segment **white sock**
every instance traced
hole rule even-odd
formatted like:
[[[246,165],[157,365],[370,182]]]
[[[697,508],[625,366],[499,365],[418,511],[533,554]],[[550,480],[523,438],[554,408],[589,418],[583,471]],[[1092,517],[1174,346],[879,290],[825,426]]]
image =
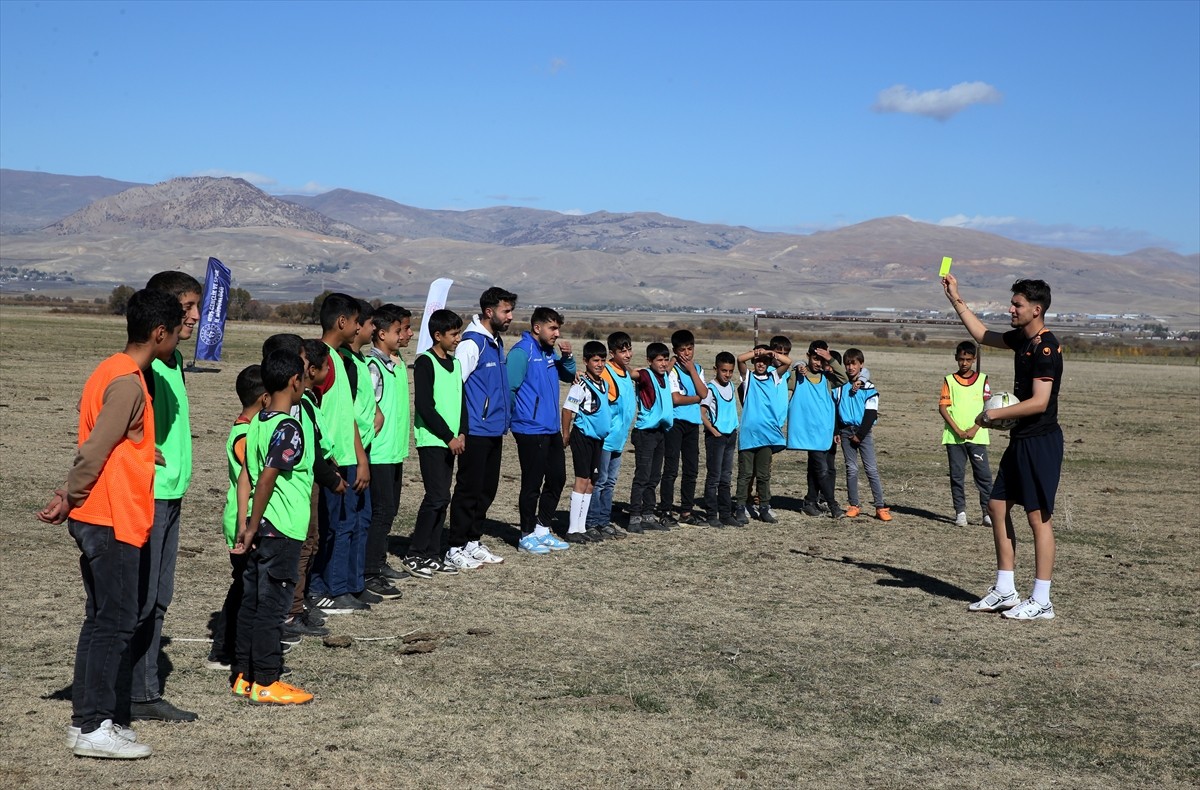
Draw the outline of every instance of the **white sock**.
[[[996,578],[995,589],[1002,594],[1007,594],[1015,592],[1014,577],[1014,571],[1010,570],[998,570]]]
[[[550,534],[549,528],[539,523],[535,527],[533,534],[537,537],[541,538],[546,536]]]
[[[570,511],[568,533],[577,534],[585,532],[584,520],[586,516],[586,511],[583,499],[584,495],[582,493],[572,492],[570,498]]]
[[[464,548],[465,551],[470,552],[477,548],[479,545],[479,541],[469,541]]]
[[[593,494],[591,493],[582,494],[583,498],[583,502],[581,516],[581,523],[583,523],[586,530],[587,518],[590,508],[590,504]]]
[[[1050,602],[1049,594],[1051,585],[1051,580],[1044,580],[1035,578],[1033,587],[1032,598],[1038,603],[1044,606],[1048,605]]]

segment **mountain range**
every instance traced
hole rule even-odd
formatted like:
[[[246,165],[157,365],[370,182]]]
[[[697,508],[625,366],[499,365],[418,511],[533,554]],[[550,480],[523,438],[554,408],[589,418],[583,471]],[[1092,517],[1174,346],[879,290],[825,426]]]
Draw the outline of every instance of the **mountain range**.
[[[1200,257],[1153,248],[1122,255],[1104,255],[1028,244],[992,234],[889,217],[807,235],[761,232],[749,228],[700,223],[647,212],[575,215],[518,207],[497,207],[464,211],[422,209],[342,188],[314,196],[272,196],[238,178],[187,177],[151,184],[0,169],[0,267],[70,274],[76,288],[106,289],[120,283],[139,284],[153,271],[174,266],[201,275],[208,256],[218,257],[232,268],[237,285],[266,301],[305,300],[326,287],[421,306],[429,282],[437,276],[456,280],[450,304],[466,305],[485,287],[499,283],[522,295],[522,304],[666,305],[738,310],[756,306],[768,310],[945,309],[936,271],[943,255],[951,255],[966,298],[981,308],[1004,309],[1012,281],[1021,276],[1046,278],[1055,290],[1054,312],[1153,314],[1194,324],[1200,317]]]

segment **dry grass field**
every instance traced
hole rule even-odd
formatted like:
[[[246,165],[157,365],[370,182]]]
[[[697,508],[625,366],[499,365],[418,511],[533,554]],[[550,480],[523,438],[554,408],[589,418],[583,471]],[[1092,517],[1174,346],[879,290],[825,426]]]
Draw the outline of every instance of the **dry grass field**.
[[[1059,549],[1052,622],[1014,623],[964,609],[989,586],[994,569],[990,535],[972,508],[970,528],[954,528],[936,404],[940,376],[952,369],[952,352],[865,352],[884,403],[876,441],[893,522],[817,520],[796,511],[805,473],[802,455],[777,455],[774,478],[779,523],[737,530],[690,527],[538,557],[516,554],[516,447],[507,445],[503,484],[487,530],[506,563],[448,579],[403,584],[404,597],[365,614],[329,618],[334,632],[357,638],[348,649],[307,640],[288,655],[294,682],[316,693],[315,703],[293,709],[260,709],[230,696],[224,674],[204,669],[208,616],[222,601],[229,567],[219,528],[226,487],[223,445],[237,408],[232,382],[272,327],[231,324],[223,362],[189,375],[196,453],[194,481],[184,504],[176,599],[167,616],[168,698],[201,714],[194,725],[141,724],[138,734],[156,749],[152,759],[122,764],[75,758],[63,747],[73,655],[83,603],[76,548],[66,532],[33,519],[73,459],[78,391],[97,360],[123,345],[123,321],[49,314],[4,307],[0,315],[0,777],[6,788],[161,786],[176,788],[285,787],[682,788],[1089,788],[1196,787],[1200,782],[1200,452],[1200,370],[1192,366],[1067,361],[1060,409],[1068,446],[1056,520]],[[421,492],[414,456],[391,549],[402,551]],[[419,629],[446,633],[431,653],[406,655],[401,637]],[[996,387],[1011,385],[1011,361],[993,353],[985,359]],[[1019,549],[1018,588],[1028,594],[1032,573],[1028,540]],[[617,495],[624,503],[632,469],[627,465]],[[697,357],[708,364],[716,349],[702,346]],[[993,443],[994,469],[1005,439]]]

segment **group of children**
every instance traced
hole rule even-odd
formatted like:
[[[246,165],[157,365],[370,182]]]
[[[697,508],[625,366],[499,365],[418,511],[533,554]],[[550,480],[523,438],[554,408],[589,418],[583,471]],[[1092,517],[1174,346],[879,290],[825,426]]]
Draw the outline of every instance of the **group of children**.
[[[266,339],[261,362],[239,372],[235,385],[241,407],[226,444],[229,485],[223,525],[231,563],[231,585],[214,623],[209,667],[229,670],[232,693],[257,704],[303,704],[314,695],[285,681],[284,653],[304,636],[326,635],[325,616],[368,610],[372,604],[401,597],[397,580],[434,578],[505,561],[482,542],[484,518],[497,492],[504,434],[513,432],[521,469],[518,552],[539,555],[684,524],[724,528],[777,520],[771,501],[772,456],[785,449],[807,452],[807,486],[802,512],[837,519],[859,517],[858,469],[869,481],[877,519],[891,521],[878,472],[872,430],[879,414],[879,395],[858,348],[839,354],[821,340],[810,342],[804,361],[793,363],[789,338],[777,336],[740,354],[718,353],[707,381],[688,329],[647,346],[645,367],[634,367],[632,339],[624,331],[584,344],[578,366],[570,343],[559,339],[564,317],[548,306],[534,309],[528,329],[507,352],[502,335],[511,323],[518,296],[501,288],[488,288],[466,332],[461,316],[441,308],[426,318],[432,346],[414,359],[411,407],[405,349],[413,336],[411,311],[391,303],[376,307],[346,294],[330,293],[320,307],[321,338],[279,334]],[[191,471],[190,425],[178,341],[195,326],[201,285],[188,275],[167,271],[129,300],[127,348],[101,365],[86,384],[80,404],[80,449],[67,483],[38,516],[51,524],[68,520],[79,547],[88,608],[77,651],[73,720],[67,742],[77,755],[136,759],[152,753],[128,726],[135,719],[190,721],[197,717],[162,700],[156,664],[163,615],[172,595],[180,502]],[[956,351],[960,371],[944,380],[941,406],[958,524],[966,524],[963,471],[971,461],[986,509],[987,432],[971,422],[989,393],[985,379],[971,372],[975,346],[965,342]],[[415,440],[424,490],[401,567],[388,564],[388,539],[398,508],[410,440]],[[628,442],[634,448],[628,522],[615,524],[612,500]],[[141,678],[126,709],[115,699],[120,660],[128,652]],[[566,448],[573,468],[568,524],[560,536],[551,528],[566,481]],[[834,497],[838,445],[845,459],[848,506],[843,510]],[[698,499],[700,435],[704,435],[705,479]],[[559,383],[572,384],[560,407]]]

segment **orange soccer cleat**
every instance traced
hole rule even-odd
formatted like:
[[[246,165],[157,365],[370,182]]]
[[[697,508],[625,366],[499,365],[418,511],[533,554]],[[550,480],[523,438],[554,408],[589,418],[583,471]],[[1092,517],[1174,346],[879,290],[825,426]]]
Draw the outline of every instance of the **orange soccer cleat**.
[[[231,690],[233,694],[238,697],[248,697],[250,693],[252,685],[249,681],[246,681],[241,673],[239,673],[233,685]]]
[[[302,704],[310,702],[314,695],[280,680],[278,680],[268,686],[264,686],[254,683],[251,688],[249,698],[251,702],[258,704],[272,704],[283,705]]]
[[[889,508],[886,507],[876,508],[876,518],[887,523],[893,519]]]
[[[861,510],[859,506],[853,505],[849,505],[845,511],[844,515],[848,518],[853,518],[857,517],[861,514]]]

